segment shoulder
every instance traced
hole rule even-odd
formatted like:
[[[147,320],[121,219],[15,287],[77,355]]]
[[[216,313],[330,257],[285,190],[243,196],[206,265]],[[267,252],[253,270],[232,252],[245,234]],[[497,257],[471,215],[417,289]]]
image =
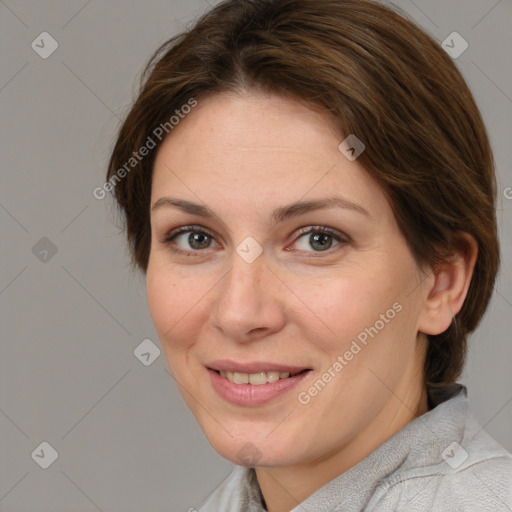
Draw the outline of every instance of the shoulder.
[[[512,510],[512,456],[506,452],[500,455],[496,454],[488,458],[483,458],[456,471],[449,471],[438,477],[433,486],[433,510],[444,510],[447,503],[452,503],[450,510],[465,512],[467,511],[492,512],[503,510]]]
[[[370,510],[382,512],[402,509],[411,512],[427,511],[434,512],[495,512],[512,510],[512,455],[483,431],[484,442],[467,443],[466,448],[456,444],[444,452],[444,460],[435,465],[398,475],[382,482],[379,490],[380,498]]]
[[[417,441],[405,464],[379,482],[372,497],[365,510],[383,512],[402,510],[409,512],[446,512],[487,512],[512,511],[512,455],[491,436],[484,429],[470,411],[467,399],[458,397],[438,407],[421,422],[429,427],[421,431],[416,429]]]

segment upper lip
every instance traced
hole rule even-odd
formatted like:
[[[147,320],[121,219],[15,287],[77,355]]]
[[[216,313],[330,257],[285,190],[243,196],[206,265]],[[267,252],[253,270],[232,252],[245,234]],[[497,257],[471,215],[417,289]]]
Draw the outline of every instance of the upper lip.
[[[311,369],[306,366],[295,366],[276,363],[265,361],[245,363],[232,361],[233,360],[216,360],[205,365],[207,368],[218,371],[225,371],[250,374],[255,373],[271,371],[276,371],[294,373]]]

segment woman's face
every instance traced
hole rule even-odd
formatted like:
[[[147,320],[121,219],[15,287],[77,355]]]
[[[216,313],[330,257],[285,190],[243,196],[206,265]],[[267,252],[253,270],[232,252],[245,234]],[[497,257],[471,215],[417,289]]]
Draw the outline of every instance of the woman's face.
[[[240,465],[283,466],[320,460],[347,447],[386,435],[408,415],[407,423],[416,413],[411,407],[423,391],[422,368],[425,351],[424,335],[417,335],[421,314],[432,280],[420,273],[384,195],[357,160],[351,161],[337,148],[343,139],[328,118],[288,98],[247,95],[214,95],[202,101],[175,127],[158,151],[154,167],[151,204],[152,241],[147,276],[147,294],[150,311],[170,369],[186,401],[213,447],[222,455]],[[364,144],[364,134],[357,134]]]

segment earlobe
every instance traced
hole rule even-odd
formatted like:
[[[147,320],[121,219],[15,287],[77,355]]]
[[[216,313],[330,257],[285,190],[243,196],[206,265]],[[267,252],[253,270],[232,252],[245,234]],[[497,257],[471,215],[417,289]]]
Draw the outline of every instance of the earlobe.
[[[428,293],[420,316],[418,330],[426,334],[436,335],[440,334],[449,328],[453,318],[461,309],[467,294],[478,254],[478,244],[472,236],[466,233],[462,233],[457,236],[458,244],[452,255],[439,265],[434,271],[435,280]]]

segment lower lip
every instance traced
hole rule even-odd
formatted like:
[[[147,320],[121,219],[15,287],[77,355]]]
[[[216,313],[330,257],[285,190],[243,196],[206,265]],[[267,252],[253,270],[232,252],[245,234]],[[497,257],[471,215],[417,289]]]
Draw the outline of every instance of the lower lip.
[[[213,370],[208,369],[213,387],[220,396],[227,401],[237,405],[250,406],[262,405],[284,394],[294,388],[300,382],[312,372],[307,371],[298,375],[279,380],[275,382],[260,385],[242,384],[236,384],[221,376]]]

